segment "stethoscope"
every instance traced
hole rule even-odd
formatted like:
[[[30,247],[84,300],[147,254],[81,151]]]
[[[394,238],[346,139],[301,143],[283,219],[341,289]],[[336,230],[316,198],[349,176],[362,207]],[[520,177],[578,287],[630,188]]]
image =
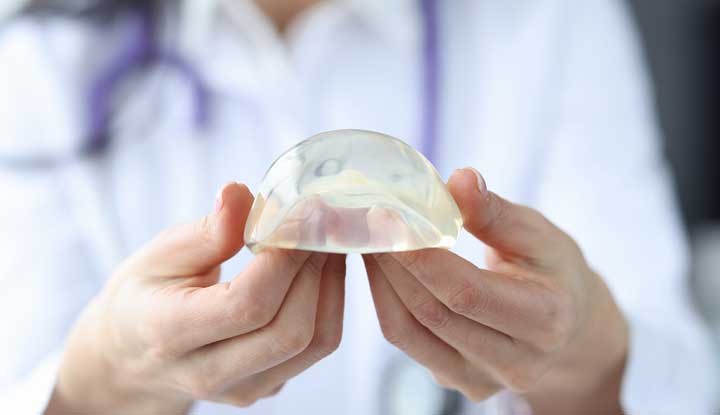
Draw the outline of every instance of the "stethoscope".
[[[158,38],[157,10],[146,3],[129,17],[127,38],[123,42],[122,49],[107,65],[91,83],[86,100],[86,140],[77,150],[65,155],[38,155],[11,157],[0,155],[0,166],[28,170],[57,168],[81,159],[101,157],[108,148],[111,140],[112,102],[114,92],[138,70],[158,65],[165,66],[179,73],[187,82],[193,94],[193,114],[195,128],[202,129],[208,125],[211,112],[210,92],[202,77],[185,58],[174,50],[163,47]],[[458,393],[437,388],[428,373],[405,357],[397,356],[387,362],[381,385],[381,412],[385,414],[455,414],[460,411],[461,399]],[[421,54],[422,104],[420,114],[419,150],[431,161],[435,160],[439,121],[439,108],[441,73],[441,58],[438,45],[439,35],[437,4],[436,0],[418,0],[423,29]]]
[[[152,2],[144,3],[127,18],[127,34],[122,43],[120,52],[101,69],[98,76],[90,82],[85,100],[85,139],[78,147],[66,153],[60,154],[0,155],[0,167],[8,167],[25,170],[44,169],[61,167],[82,158],[101,157],[109,147],[112,135],[112,104],[115,92],[138,71],[153,66],[163,66],[175,71],[187,81],[193,96],[193,113],[195,129],[201,130],[208,125],[211,113],[210,91],[199,72],[177,51],[163,46],[157,29],[159,14]],[[421,61],[423,90],[420,125],[419,150],[432,162],[436,152],[440,71],[440,57],[438,47],[438,30],[436,0],[418,0],[423,29]]]
[[[385,369],[381,386],[381,412],[388,415],[423,414],[431,415],[438,414],[458,414],[461,410],[462,400],[458,392],[438,388],[428,372],[401,354],[388,362]],[[441,57],[439,51],[439,35],[437,2],[433,0],[419,0],[419,6],[422,23],[422,75],[422,105],[421,109],[419,149],[431,162],[435,162],[437,138],[439,133],[440,105]]]

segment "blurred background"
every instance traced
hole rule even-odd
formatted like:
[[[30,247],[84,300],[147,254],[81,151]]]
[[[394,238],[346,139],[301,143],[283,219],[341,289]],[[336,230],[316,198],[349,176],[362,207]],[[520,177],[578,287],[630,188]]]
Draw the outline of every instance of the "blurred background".
[[[674,168],[676,183],[686,225],[693,244],[693,290],[702,312],[713,327],[720,345],[720,222],[720,123],[720,20],[720,0],[630,0],[646,49],[646,54],[655,84],[658,112],[665,139],[666,154]]]
[[[720,356],[720,139],[720,43],[720,0],[627,0],[634,14],[645,48],[646,57],[655,87],[656,102],[660,125],[664,134],[666,155],[673,168],[684,220],[692,245],[692,290],[700,310],[715,333],[717,351]],[[5,0],[0,0],[0,11],[4,5]]]

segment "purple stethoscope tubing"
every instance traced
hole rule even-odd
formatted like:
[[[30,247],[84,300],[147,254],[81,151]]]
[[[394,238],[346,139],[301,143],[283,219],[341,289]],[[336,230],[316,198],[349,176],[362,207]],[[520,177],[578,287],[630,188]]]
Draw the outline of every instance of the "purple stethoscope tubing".
[[[128,37],[124,48],[90,83],[86,100],[86,139],[79,149],[79,156],[89,156],[100,155],[106,150],[111,140],[112,98],[119,85],[137,71],[156,65],[166,66],[177,71],[186,79],[192,91],[194,103],[193,114],[195,126],[201,129],[208,124],[211,112],[210,91],[201,76],[188,61],[175,51],[162,47],[157,30],[158,10],[148,1],[130,16]],[[430,161],[434,161],[438,133],[440,77],[440,59],[438,43],[437,0],[418,0],[423,29],[420,60],[422,89],[422,99],[419,142],[420,150]],[[0,165],[26,169],[57,167],[76,158],[72,156],[55,157],[46,155],[7,158],[0,155]]]
[[[156,37],[156,12],[152,6],[145,6],[132,23],[135,27],[128,49],[118,56],[96,80],[91,87],[88,101],[89,139],[86,145],[86,152],[93,153],[102,150],[107,146],[111,114],[110,99],[113,91],[118,83],[135,70],[151,64],[163,64],[178,70],[187,80],[191,86],[194,98],[194,114],[196,127],[203,127],[208,121],[210,110],[209,92],[199,75],[186,60],[179,55],[162,49]],[[434,160],[438,121],[439,69],[438,34],[436,0],[419,0],[423,28],[422,41],[422,62],[423,104],[421,109],[420,150],[430,160]]]
[[[147,4],[134,14],[129,24],[131,36],[127,44],[126,50],[122,51],[92,83],[87,100],[88,140],[84,147],[84,153],[91,154],[101,153],[107,146],[110,139],[111,103],[112,94],[118,85],[135,71],[153,65],[165,65],[177,70],[191,85],[194,101],[194,120],[197,127],[201,128],[207,124],[210,112],[209,92],[200,75],[184,58],[170,50],[162,48],[157,36],[157,11],[153,5]]]
[[[435,162],[437,138],[439,133],[439,99],[441,74],[440,73],[441,66],[438,43],[439,39],[437,4],[436,0],[421,0],[420,5],[423,27],[422,54],[423,99],[420,150],[430,161]]]

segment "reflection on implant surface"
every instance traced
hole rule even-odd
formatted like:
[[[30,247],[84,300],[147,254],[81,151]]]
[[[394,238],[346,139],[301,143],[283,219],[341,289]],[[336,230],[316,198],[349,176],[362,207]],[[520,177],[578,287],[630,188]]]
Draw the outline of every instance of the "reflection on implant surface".
[[[435,169],[421,154],[400,140],[380,133],[358,130],[337,130],[319,134],[300,143],[283,154],[269,168],[259,189],[245,228],[245,241],[253,252],[270,247],[341,253],[393,252],[435,247],[449,248],[453,246],[462,225],[462,220],[458,208]]]

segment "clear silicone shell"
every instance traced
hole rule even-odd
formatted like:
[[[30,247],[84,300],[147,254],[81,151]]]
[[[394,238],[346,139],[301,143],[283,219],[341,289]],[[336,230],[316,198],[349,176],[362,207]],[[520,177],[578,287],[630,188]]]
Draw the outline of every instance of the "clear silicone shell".
[[[335,253],[367,253],[404,251],[435,247],[452,248],[463,223],[459,209],[436,170],[426,158],[401,140],[381,133],[359,130],[337,130],[318,134],[298,144],[284,153],[270,166],[259,188],[245,227],[245,242],[255,254],[266,247],[271,247]]]

